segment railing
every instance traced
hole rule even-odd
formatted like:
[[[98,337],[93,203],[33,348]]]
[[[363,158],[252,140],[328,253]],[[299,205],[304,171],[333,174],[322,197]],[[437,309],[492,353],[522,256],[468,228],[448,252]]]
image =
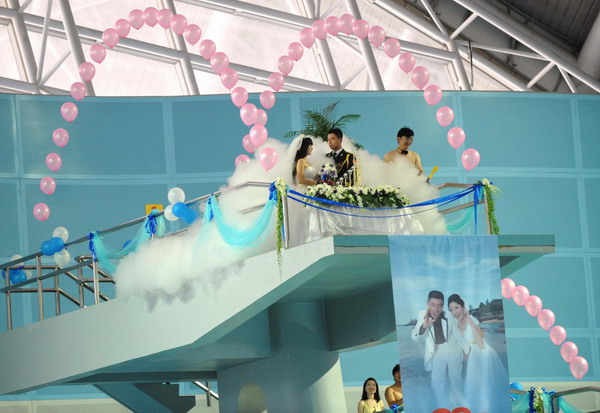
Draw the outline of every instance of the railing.
[[[559,397],[587,392],[600,392],[600,387],[596,386],[589,386],[585,387],[579,388],[557,392],[554,393],[552,397],[552,406],[554,413],[559,411],[558,405],[558,401]],[[596,410],[590,413],[599,413],[600,410]]]
[[[207,407],[211,407],[212,405],[212,400],[213,398],[218,401],[219,399],[219,395],[210,389],[210,384],[207,380],[204,384],[198,381],[191,382],[201,389],[206,393]]]
[[[88,291],[94,294],[94,304],[110,300],[108,296],[102,293],[100,287],[101,283],[114,283],[113,277],[99,269],[96,261],[90,255],[82,255],[75,258],[76,264],[63,268],[56,265],[42,264],[42,251],[0,265],[0,270],[6,270],[5,285],[0,291],[6,295],[7,320],[7,329],[11,331],[13,327],[11,295],[21,293],[37,293],[39,320],[44,320],[44,293],[54,293],[55,309],[56,316],[61,314],[61,297],[65,298],[81,308],[85,308],[85,292]],[[250,187],[269,187],[270,183],[250,181],[229,188],[199,197],[185,203],[187,205],[195,205],[204,202],[212,195],[218,196],[226,192],[239,190]],[[25,270],[35,270],[36,276],[28,280],[15,284],[11,284],[9,270],[21,267]],[[146,215],[108,229],[97,231],[98,235],[105,235],[125,229],[141,223],[145,220]],[[283,207],[283,214],[284,248],[289,248],[289,211],[286,197],[284,198]],[[60,287],[60,278],[62,274],[77,284],[79,299],[73,296]],[[439,211],[443,215],[472,207],[474,203],[470,202]],[[469,184],[446,183],[437,187],[441,190],[447,188],[470,188]],[[89,237],[85,236],[65,244],[65,248],[80,244],[89,241]],[[240,212],[247,213],[260,209],[265,204],[261,204],[249,207]],[[492,233],[490,224],[487,220],[487,205],[485,199],[478,202],[485,204],[487,227],[488,233]],[[43,281],[51,278],[55,279],[53,287],[44,287]],[[169,234],[166,236],[175,236],[188,230],[186,229]],[[84,270],[91,270],[91,277],[84,277]],[[26,263],[35,259],[34,265]],[[163,215],[165,211],[160,211],[157,216]],[[23,288],[30,285],[35,285],[30,288]],[[48,273],[43,272],[50,269]]]

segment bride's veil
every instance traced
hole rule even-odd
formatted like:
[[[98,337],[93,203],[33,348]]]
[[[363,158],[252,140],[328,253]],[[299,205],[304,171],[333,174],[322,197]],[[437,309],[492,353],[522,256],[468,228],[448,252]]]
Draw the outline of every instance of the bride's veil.
[[[307,137],[313,137],[308,135],[301,134],[294,138],[289,145],[285,153],[283,161],[285,165],[289,165],[290,171],[294,168],[294,160],[297,152],[300,148],[302,144],[303,139]]]

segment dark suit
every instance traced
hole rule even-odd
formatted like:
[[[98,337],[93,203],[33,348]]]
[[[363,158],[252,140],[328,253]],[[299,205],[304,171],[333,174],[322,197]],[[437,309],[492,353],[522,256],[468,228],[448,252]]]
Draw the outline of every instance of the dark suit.
[[[332,158],[335,162],[337,171],[337,177],[340,178],[349,170],[353,167],[354,163],[354,155],[342,149],[337,155],[332,151],[325,156]]]

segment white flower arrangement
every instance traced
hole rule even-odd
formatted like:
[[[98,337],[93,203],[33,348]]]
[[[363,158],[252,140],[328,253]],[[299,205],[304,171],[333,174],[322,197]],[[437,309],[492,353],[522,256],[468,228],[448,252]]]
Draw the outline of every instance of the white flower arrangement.
[[[380,208],[384,207],[393,208],[400,208],[410,204],[411,202],[407,195],[403,193],[399,189],[389,185],[384,185],[376,187],[340,186],[342,185],[333,186],[325,184],[319,184],[307,188],[306,195],[315,198],[325,199],[341,203],[360,207],[371,208]]]

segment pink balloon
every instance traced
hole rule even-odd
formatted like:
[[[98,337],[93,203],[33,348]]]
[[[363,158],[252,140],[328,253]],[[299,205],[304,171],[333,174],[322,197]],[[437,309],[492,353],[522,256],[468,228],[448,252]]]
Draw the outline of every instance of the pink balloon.
[[[464,151],[461,157],[462,165],[463,163],[464,168],[468,171],[474,168],[479,164],[480,160],[480,154],[476,149],[470,148]]]
[[[240,116],[245,125],[249,126],[251,125],[255,122],[257,115],[257,109],[255,105],[251,103],[246,103],[241,107],[240,112]]]
[[[50,195],[55,192],[56,187],[56,183],[54,179],[52,177],[46,176],[47,177],[43,177],[40,181],[40,188],[42,192],[48,195]]]
[[[524,306],[526,301],[529,296],[529,290],[524,286],[518,286],[513,290],[513,294],[512,297],[516,304],[520,306]]]
[[[582,378],[587,374],[589,366],[586,359],[578,356],[573,359],[569,364],[570,370],[573,376],[578,380]]]
[[[249,134],[252,142],[257,148],[263,145],[266,141],[268,136],[268,132],[266,128],[262,125],[257,124],[252,127]]]
[[[202,57],[207,60],[210,60],[216,50],[216,46],[214,42],[211,40],[207,39],[200,42],[199,49],[199,51]]]
[[[534,295],[530,295],[527,299],[525,303],[525,308],[529,315],[533,316],[537,316],[540,311],[542,308],[542,301],[539,297]]]
[[[383,28],[379,26],[372,26],[368,31],[368,38],[371,43],[372,44],[376,47],[379,47],[385,40],[385,32]]]
[[[577,358],[578,351],[578,347],[572,342],[564,342],[561,347],[560,352],[562,358],[568,363],[570,363],[576,356]]]
[[[232,101],[237,107],[241,107],[247,102],[248,98],[248,93],[245,88],[241,87],[235,87],[231,92],[231,97]]]
[[[84,81],[91,81],[93,78],[95,74],[95,68],[93,64],[89,62],[83,62],[79,67],[79,73],[81,77]]]
[[[69,122],[72,122],[77,118],[78,114],[78,108],[74,103],[70,102],[65,102],[61,107],[61,114],[64,119]]]
[[[429,73],[428,69],[423,66],[415,66],[411,73],[411,78],[413,83],[417,88],[422,89],[426,86],[429,81],[430,77],[430,73]]]
[[[235,85],[238,81],[238,72],[233,69],[227,67],[222,71],[221,76],[220,74],[222,83],[227,89],[231,90]]]
[[[46,164],[49,169],[55,172],[59,170],[61,168],[62,164],[62,160],[60,156],[56,153],[51,153],[47,155],[46,160]]]
[[[58,128],[54,130],[52,137],[53,141],[57,146],[61,147],[65,147],[67,144],[69,140],[69,135],[68,131],[62,128]]]
[[[273,148],[267,147],[262,150],[259,155],[259,160],[264,169],[268,171],[274,166],[275,166],[278,160],[278,154]]]
[[[293,62],[292,58],[286,55],[282,56],[278,59],[278,70],[285,75],[287,75],[292,71],[293,67]]]
[[[414,68],[416,61],[413,55],[409,52],[405,52],[400,55],[398,61],[399,66],[405,73],[409,73]]]
[[[364,20],[360,19],[354,21],[352,25],[352,31],[354,35],[356,35],[359,39],[363,39],[367,36],[369,31],[369,27],[368,23]]]
[[[327,34],[326,26],[325,25],[325,21],[318,19],[313,22],[311,26],[312,32],[315,38],[322,40],[326,38]]]
[[[340,30],[340,20],[335,16],[329,16],[325,21],[325,28],[328,34],[333,35],[331,36],[336,36]]]
[[[442,98],[442,91],[440,87],[436,85],[432,84],[433,85],[428,85],[424,90],[424,98],[427,103],[432,106],[440,102]]]
[[[128,18],[130,24],[134,29],[139,30],[143,25],[145,21],[144,12],[138,9],[134,9],[129,13]]]
[[[288,56],[295,61],[298,61],[303,55],[303,45],[297,42],[292,42],[288,47]]]
[[[157,24],[158,20],[158,10],[153,7],[149,7],[144,10],[144,18],[145,22],[148,26],[153,27]]]
[[[256,124],[254,125],[261,125],[265,126],[268,120],[268,116],[266,112],[264,110],[260,109],[258,109],[257,112],[257,117],[254,123]]]
[[[158,10],[157,20],[159,25],[165,29],[169,29],[171,22],[171,17],[173,16],[173,12],[168,9],[164,8],[159,11]]]
[[[276,99],[275,94],[268,90],[262,91],[259,98],[262,106],[266,109],[270,109],[274,106]]]
[[[173,31],[178,35],[182,35],[184,33],[187,26],[187,20],[185,16],[178,14],[174,14],[170,19],[170,26]]]
[[[34,217],[40,221],[44,221],[47,220],[50,214],[50,210],[48,206],[44,203],[39,203],[35,205],[33,209],[33,213]]]
[[[187,25],[184,32],[184,36],[187,41],[191,44],[194,45],[200,40],[201,36],[201,31],[200,27],[195,24],[191,24]]]
[[[250,153],[254,153],[257,148],[252,142],[249,134],[246,134],[243,139],[242,142],[243,146],[246,151]]]
[[[507,299],[511,299],[512,297],[513,292],[516,286],[515,282],[512,279],[508,278],[503,278],[501,282],[502,293],[503,297]]]
[[[465,133],[462,128],[458,127],[453,127],[448,131],[447,138],[449,143],[452,147],[456,149],[461,146],[464,142],[465,138]]]
[[[345,14],[340,17],[340,31],[341,31],[346,34],[349,35],[353,33],[353,25],[355,21],[355,19],[352,15],[348,14]]]
[[[116,21],[115,25],[115,29],[120,38],[124,38],[129,34],[131,26],[130,25],[129,21],[125,19],[120,19]]]
[[[311,48],[313,45],[315,41],[315,37],[313,33],[312,28],[305,28],[300,31],[300,41],[303,46],[307,48]]]
[[[96,62],[96,63],[100,63],[105,60],[106,55],[106,51],[105,47],[101,44],[95,44],[90,47],[90,51],[89,54],[92,60]]]
[[[82,101],[86,94],[86,89],[84,84],[80,82],[76,82],[71,85],[70,89],[70,93],[73,98],[78,101]]]
[[[389,38],[383,42],[383,48],[384,52],[388,57],[393,58],[399,54],[400,52],[401,46],[400,41],[394,38]]]
[[[553,312],[548,309],[544,309],[540,311],[537,317],[538,319],[538,323],[544,330],[548,330],[554,325],[555,321],[555,316]],[[541,299],[540,301],[540,307],[541,305]]]
[[[226,54],[222,52],[215,52],[210,59],[210,64],[213,70],[216,74],[221,74],[225,68],[227,68],[229,64],[229,60]]]
[[[565,340],[567,335],[565,329],[561,326],[559,326],[555,325],[555,326],[551,328],[549,334],[550,338],[553,343],[554,344],[558,346],[562,344]]]
[[[235,158],[235,165],[237,168],[240,164],[249,162],[250,160],[250,159],[247,155],[243,154],[240,155]]]
[[[285,79],[283,75],[275,72],[276,73],[272,73],[269,77],[269,84],[271,88],[277,92],[278,91],[283,87]]]
[[[102,34],[102,39],[103,43],[107,45],[110,48],[112,48],[118,43],[119,39],[119,35],[116,30],[112,28],[107,28]]]
[[[453,110],[449,107],[448,106],[444,106],[440,108],[439,108],[436,113],[436,118],[438,122],[441,126],[445,127],[449,125],[453,122],[454,118],[454,114]]]

